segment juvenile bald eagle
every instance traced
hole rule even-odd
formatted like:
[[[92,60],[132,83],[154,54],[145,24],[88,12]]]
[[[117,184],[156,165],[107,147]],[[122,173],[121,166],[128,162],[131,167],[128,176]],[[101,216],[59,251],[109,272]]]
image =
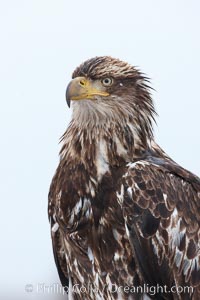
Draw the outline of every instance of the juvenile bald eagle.
[[[52,181],[49,194],[49,212],[54,256],[61,282],[68,292],[70,299],[196,299],[200,300],[200,179],[174,162],[155,142],[152,127],[155,114],[154,106],[151,98],[148,80],[141,72],[129,64],[110,57],[96,57],[81,64],[74,72],[66,93],[67,104],[73,108],[72,120],[62,138],[63,145],[60,154],[60,162]]]

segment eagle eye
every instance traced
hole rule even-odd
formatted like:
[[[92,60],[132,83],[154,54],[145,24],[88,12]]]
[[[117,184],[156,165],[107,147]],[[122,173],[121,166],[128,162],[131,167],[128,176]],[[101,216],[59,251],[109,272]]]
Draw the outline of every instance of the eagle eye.
[[[112,78],[107,77],[107,78],[102,79],[102,84],[105,86],[111,86],[113,82]]]

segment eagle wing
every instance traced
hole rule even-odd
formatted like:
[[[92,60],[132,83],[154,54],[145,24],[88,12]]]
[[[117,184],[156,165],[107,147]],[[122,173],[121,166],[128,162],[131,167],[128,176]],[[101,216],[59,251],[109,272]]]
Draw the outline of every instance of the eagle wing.
[[[196,176],[182,168],[172,161],[166,159],[154,158],[153,157],[130,164],[128,170],[123,179],[121,194],[123,212],[126,223],[126,229],[134,255],[136,258],[141,275],[145,282],[155,286],[158,284],[170,287],[177,285],[184,286],[187,282],[187,286],[197,287],[194,293],[200,297],[200,180]]]
[[[62,238],[59,230],[56,230],[57,224],[51,220],[51,232],[52,242],[53,252],[54,258],[58,273],[59,277],[63,287],[67,289],[69,285],[69,281],[67,271],[65,254],[63,244]]]
[[[68,272],[67,270],[65,253],[62,233],[59,229],[59,226],[56,219],[55,215],[56,199],[55,195],[57,194],[56,187],[57,185],[56,176],[54,176],[50,187],[48,198],[48,214],[51,228],[51,232],[52,244],[54,258],[58,273],[61,282],[63,287],[66,288],[69,286]]]

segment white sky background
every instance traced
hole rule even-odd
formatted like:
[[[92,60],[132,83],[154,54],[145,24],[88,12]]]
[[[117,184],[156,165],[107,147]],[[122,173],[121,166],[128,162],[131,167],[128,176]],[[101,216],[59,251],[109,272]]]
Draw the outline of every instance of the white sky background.
[[[18,296],[22,299],[39,299],[39,295],[35,292],[27,295],[24,291],[25,283],[32,283],[36,289],[37,283],[51,284],[59,281],[53,259],[47,214],[47,196],[50,182],[58,162],[59,138],[65,130],[70,118],[70,112],[65,101],[65,90],[74,68],[86,59],[98,55],[111,55],[138,66],[152,79],[152,86],[157,90],[153,94],[159,116],[157,129],[155,128],[157,140],[170,156],[183,166],[200,176],[200,164],[199,155],[200,149],[199,120],[200,102],[199,90],[200,50],[200,5],[198,0],[194,1],[173,0],[163,1],[158,0],[98,1],[86,0],[82,1],[20,0],[0,0],[0,9],[0,141],[1,145],[0,166],[1,235],[0,276],[0,298],[12,300]]]

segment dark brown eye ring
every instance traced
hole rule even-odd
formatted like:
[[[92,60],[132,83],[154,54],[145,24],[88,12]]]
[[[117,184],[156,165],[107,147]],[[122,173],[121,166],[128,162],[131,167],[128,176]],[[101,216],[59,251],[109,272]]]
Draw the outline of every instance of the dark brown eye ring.
[[[111,86],[113,82],[113,79],[109,77],[102,79],[102,81],[101,81],[104,86]]]

